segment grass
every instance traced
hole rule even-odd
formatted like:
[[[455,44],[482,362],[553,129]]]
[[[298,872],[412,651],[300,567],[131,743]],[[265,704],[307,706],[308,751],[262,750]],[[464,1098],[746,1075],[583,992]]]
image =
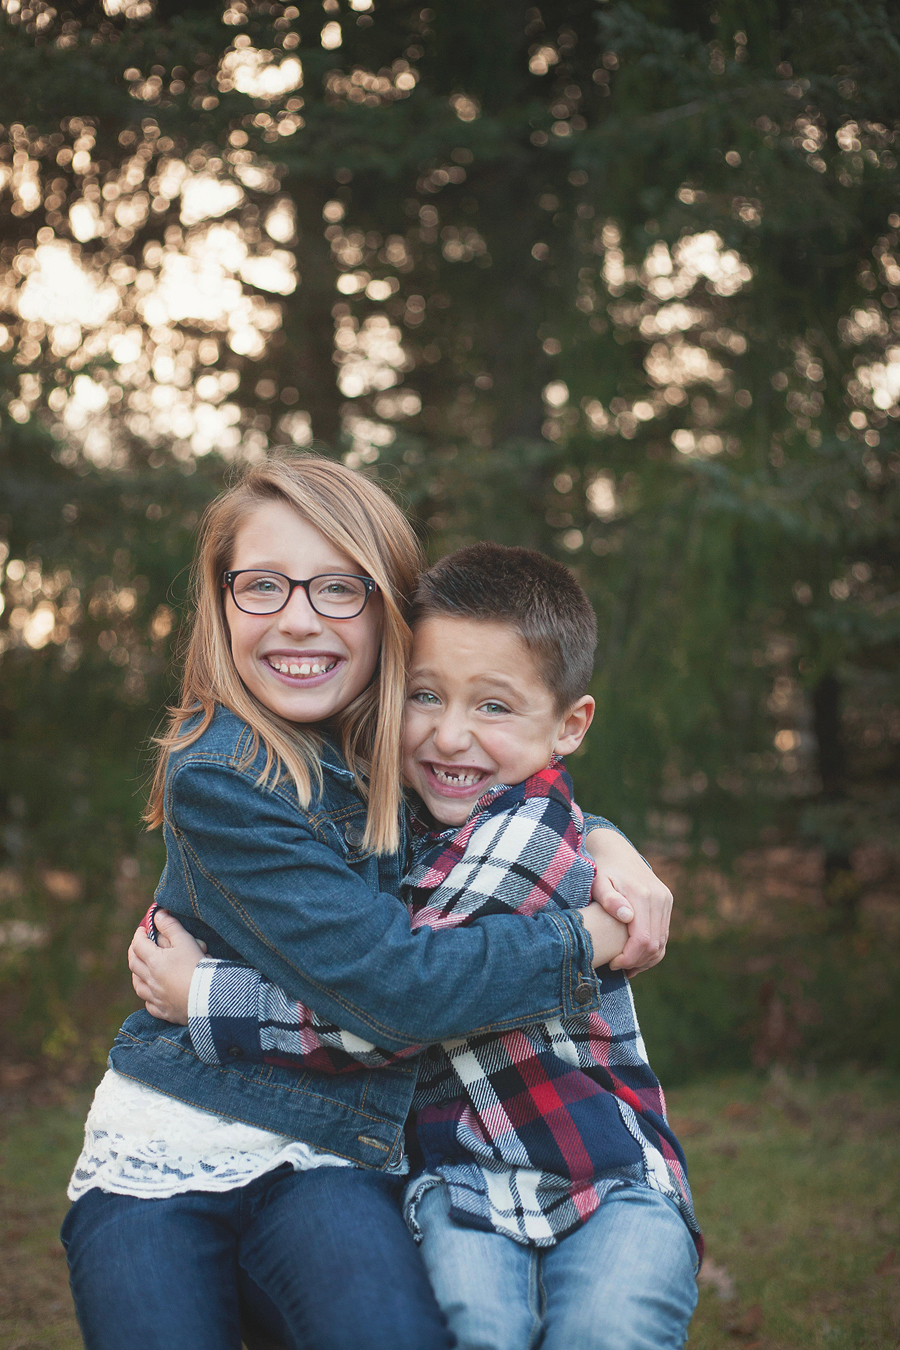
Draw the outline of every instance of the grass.
[[[81,1147],[84,1119],[90,1099],[90,1093],[31,1089],[28,1102],[17,1106],[11,1093],[3,1093],[0,1151],[0,1344],[7,1350],[78,1350],[82,1345],[69,1293],[65,1257],[57,1234],[68,1204],[65,1191],[71,1169]]]
[[[823,1080],[801,1081],[776,1073],[766,1082],[747,1076],[670,1093],[669,1110],[687,1153],[698,1215],[706,1235],[707,1253],[698,1308],[691,1330],[691,1350],[713,1350],[728,1346],[776,1350],[894,1350],[900,1343],[900,1174],[897,1167],[897,1140],[900,1135],[900,1081],[885,1076],[844,1074]]]
[[[687,1152],[698,1213],[706,1235],[707,1249],[698,1309],[691,1329],[690,1350],[894,1350],[900,1345],[900,1184],[896,1142],[900,1134],[900,1080],[883,1075],[849,1073],[807,1080],[776,1073],[766,1080],[749,1074],[670,1092],[669,1111]],[[79,1146],[88,1096],[76,1091],[52,1094],[16,1105],[8,1099],[3,1105],[0,1174],[0,1343],[8,1350],[78,1350],[81,1344],[68,1293],[65,1263],[56,1234],[66,1207],[63,1189]]]

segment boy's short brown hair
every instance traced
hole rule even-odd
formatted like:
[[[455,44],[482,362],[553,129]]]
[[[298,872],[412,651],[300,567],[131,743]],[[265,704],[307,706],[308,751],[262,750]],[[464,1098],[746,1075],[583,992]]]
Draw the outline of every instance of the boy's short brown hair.
[[[412,604],[411,623],[439,615],[503,623],[511,625],[536,657],[543,679],[561,713],[585,693],[592,676],[597,637],[596,615],[584,591],[564,565],[534,550],[485,542],[463,548],[439,561],[421,576]]]

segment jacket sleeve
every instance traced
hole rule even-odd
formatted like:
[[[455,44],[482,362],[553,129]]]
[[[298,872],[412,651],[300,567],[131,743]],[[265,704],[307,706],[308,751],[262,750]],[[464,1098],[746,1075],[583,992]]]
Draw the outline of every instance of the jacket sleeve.
[[[591,967],[591,942],[577,914],[547,911],[514,925],[502,916],[490,916],[469,927],[435,933],[426,928],[411,932],[407,909],[395,895],[373,893],[286,794],[261,788],[220,758],[187,758],[172,770],[167,790],[167,822],[176,844],[166,869],[181,868],[178,891],[188,899],[174,908],[201,937],[217,937],[250,966],[339,1027],[390,1052],[458,1036],[501,1031],[532,1022],[599,1007],[599,985]],[[162,884],[156,898],[166,906],[168,885]]]
[[[585,811],[583,812],[584,822],[584,832],[586,836],[592,829],[608,829],[620,834],[624,838],[628,838],[624,834],[614,823],[603,817]]]
[[[588,901],[595,868],[582,849],[580,833],[572,830],[571,812],[554,800],[534,799],[498,816],[489,817],[472,835],[463,857],[413,919],[417,928],[424,922],[443,929],[469,923],[488,913],[526,914],[551,902],[563,908],[583,906]],[[206,958],[196,967],[189,996],[189,1028],[194,1049],[209,1064],[227,1064],[239,1049],[242,1060],[338,1074],[360,1067],[384,1067],[425,1047],[414,1047],[392,1054],[326,1020],[245,965]]]

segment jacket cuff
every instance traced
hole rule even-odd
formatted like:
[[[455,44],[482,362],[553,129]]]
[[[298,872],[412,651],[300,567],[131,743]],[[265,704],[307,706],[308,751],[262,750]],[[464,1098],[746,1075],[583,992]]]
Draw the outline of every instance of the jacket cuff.
[[[592,966],[593,952],[591,939],[577,909],[553,913],[553,918],[567,929],[564,934],[569,948],[569,955],[563,966],[561,996],[560,1001],[563,1016],[588,1013],[598,1010],[600,1006],[601,984]]]
[[[259,992],[262,978],[258,972],[241,964],[229,961],[203,958],[195,969],[190,988],[188,1004],[188,1027],[194,1049],[201,1060],[212,1065],[230,1065],[243,1058],[258,1063],[264,1058],[260,1040],[259,1007]]]

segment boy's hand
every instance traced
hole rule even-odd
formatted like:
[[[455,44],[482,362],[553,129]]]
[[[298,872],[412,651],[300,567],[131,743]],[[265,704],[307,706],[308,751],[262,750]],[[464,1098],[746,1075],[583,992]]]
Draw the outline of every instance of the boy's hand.
[[[206,946],[192,937],[173,916],[158,908],[155,912],[154,921],[159,939],[158,945],[153,943],[142,926],[137,929],[128,952],[128,962],[135,991],[152,1016],[180,1025],[188,1025],[188,998],[194,970],[206,951]]]
[[[626,838],[609,829],[594,829],[586,836],[585,843],[598,867],[597,877],[592,888],[592,896],[607,913],[628,925],[629,938],[624,950],[610,962],[611,969],[624,969],[630,977],[651,968],[662,960],[665,954],[673,900],[672,893],[655,875]]]

